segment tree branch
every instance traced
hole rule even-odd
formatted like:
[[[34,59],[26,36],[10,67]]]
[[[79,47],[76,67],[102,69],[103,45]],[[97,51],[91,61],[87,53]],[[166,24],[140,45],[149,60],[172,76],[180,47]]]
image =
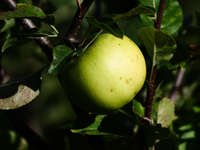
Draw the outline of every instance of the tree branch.
[[[10,110],[8,111],[4,111],[14,126],[16,131],[20,134],[27,140],[29,144],[38,150],[53,150],[49,143],[48,143],[42,138],[33,131],[24,121],[20,116],[18,113],[18,110]],[[45,53],[48,58],[48,60],[51,62],[53,60],[52,51],[53,46],[47,37],[40,37],[35,40],[37,44],[41,47],[42,51]],[[17,20],[21,21],[20,22],[25,31],[30,32],[36,31],[37,29],[36,25],[29,19],[26,19],[22,18]],[[12,11],[13,11],[16,9],[16,5],[17,3],[13,0],[2,0],[3,3]]]
[[[174,102],[177,95],[180,90],[180,89],[182,85],[182,81],[185,74],[186,69],[180,70],[182,69],[179,69],[175,83],[170,96],[170,100],[173,102]]]
[[[75,14],[74,18],[70,27],[65,37],[74,44],[75,44],[75,45],[80,43],[80,41],[75,39],[77,38],[76,37],[79,30],[81,24],[84,17],[94,0],[85,0],[80,4],[79,0],[75,0],[77,1],[78,8]],[[68,41],[64,41],[67,43],[68,43]],[[69,45],[71,44],[66,44]]]
[[[157,66],[158,65],[154,66],[152,74],[152,76],[150,76],[150,77],[147,88],[147,97],[146,102],[145,117],[151,118],[151,112],[153,101],[154,93],[155,92],[154,89],[155,91],[154,87],[156,74]],[[159,8],[158,9],[157,18],[154,20],[155,24],[155,28],[158,30],[160,30],[162,19],[163,14],[164,10],[164,8],[166,0],[160,0]]]
[[[35,40],[37,44],[41,47],[42,51],[46,54],[47,57],[50,62],[53,60],[52,51],[53,46],[47,37],[40,37]],[[30,32],[37,31],[37,28],[35,24],[29,19],[22,18],[17,20],[21,21],[20,22],[25,31],[26,31],[30,33]],[[14,0],[2,0],[2,1],[5,5],[6,6],[12,11],[16,10],[17,4]]]

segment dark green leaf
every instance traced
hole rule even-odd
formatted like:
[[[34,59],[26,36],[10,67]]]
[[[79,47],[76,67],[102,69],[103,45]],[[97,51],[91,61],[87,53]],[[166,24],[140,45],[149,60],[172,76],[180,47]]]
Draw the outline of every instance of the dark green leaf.
[[[178,68],[181,68],[181,70],[185,69],[187,64],[188,60],[184,60],[186,61],[182,61],[177,64],[174,65],[168,68],[171,70],[174,70]]]
[[[89,26],[94,26],[105,31],[106,32],[110,33],[118,37],[122,38],[123,36],[123,32],[122,30],[116,22],[109,18],[104,18],[101,22],[97,21],[94,17],[91,17],[87,16],[86,18],[88,22],[91,25]]]
[[[2,50],[3,53],[4,51],[5,50],[10,47],[17,44],[21,43],[28,40],[27,38],[23,37],[9,37],[4,43],[1,50]]]
[[[139,6],[135,8],[134,8],[131,10],[123,14],[109,14],[104,16],[104,18],[111,18],[115,21],[121,21],[137,15],[144,14],[153,14],[155,13],[155,9],[153,7],[143,6]]]
[[[56,37],[58,33],[54,30],[46,29],[39,29],[38,31],[31,33],[24,33],[17,35],[14,37],[9,37],[4,43],[2,47],[2,52],[6,49],[14,45],[21,43],[30,39],[35,39],[39,37],[45,37],[43,36],[52,37]]]
[[[17,35],[18,37],[27,38],[34,39],[40,37],[46,37],[44,36],[51,37],[57,37],[58,33],[54,30],[50,29],[39,29],[38,31],[30,33],[25,33]]]
[[[41,72],[42,70],[39,71],[39,72],[29,75],[14,79],[6,83],[0,85],[0,109],[6,110],[18,108],[27,104],[31,101],[37,96],[39,95],[41,86]]]
[[[82,117],[77,119],[71,131],[74,133],[84,134],[95,135],[114,135],[118,136],[131,135],[133,134],[133,129],[135,125],[135,124],[131,122],[128,118],[124,116],[125,115],[119,112],[115,112],[115,113],[107,115],[90,115],[86,117]]]
[[[15,25],[15,20],[13,19],[9,19],[7,20],[0,20],[0,33],[4,32]]]
[[[0,16],[1,21],[2,19],[19,18],[30,18],[39,19],[39,20],[44,22],[50,25],[53,25],[55,22],[55,17],[52,15],[46,15],[40,8],[33,5],[26,4],[20,3],[18,4],[17,5],[17,9],[14,11],[10,11],[1,13]]]
[[[181,26],[183,21],[183,15],[182,10],[180,6],[178,1],[176,0],[167,0],[165,6],[163,14],[162,22],[161,26],[161,30],[162,30],[166,33],[171,34],[175,33]],[[140,5],[143,6],[147,6],[154,7],[155,5],[156,10],[158,10],[159,2],[159,0],[151,1],[153,0],[139,0]],[[146,15],[142,14],[141,17],[141,18],[143,22],[146,26],[154,26],[154,20],[155,18],[150,17]]]
[[[156,122],[157,123],[162,125],[162,127],[169,127],[169,126],[175,117],[175,109],[174,104],[171,102],[172,101],[166,98],[162,98],[158,97],[154,99],[154,103],[153,104],[151,113],[152,119],[154,119]]]
[[[176,43],[174,39],[170,35],[166,34],[161,31],[158,30],[153,27],[144,27],[146,28],[142,28],[139,32],[139,37],[140,35],[141,40],[144,44],[151,59],[152,59],[153,65],[154,66],[160,63],[165,61],[169,61],[171,59],[176,48]]]
[[[53,55],[54,59],[48,71],[48,73],[56,75],[60,74],[66,66],[72,59],[74,56],[82,54],[82,49],[78,49],[75,51],[73,51],[68,47],[64,45],[60,45],[53,48]]]

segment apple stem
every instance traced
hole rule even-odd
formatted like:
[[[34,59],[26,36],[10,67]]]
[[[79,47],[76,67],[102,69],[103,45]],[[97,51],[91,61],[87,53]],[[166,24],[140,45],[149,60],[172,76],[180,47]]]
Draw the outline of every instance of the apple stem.
[[[88,44],[84,47],[83,52],[89,47],[92,43],[103,31],[104,30],[100,30],[96,36],[88,43],[90,44]]]

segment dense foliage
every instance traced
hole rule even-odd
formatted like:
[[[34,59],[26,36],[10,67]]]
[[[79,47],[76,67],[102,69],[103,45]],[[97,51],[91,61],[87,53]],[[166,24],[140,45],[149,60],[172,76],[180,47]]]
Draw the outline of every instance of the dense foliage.
[[[0,77],[1,81],[0,92],[0,149],[11,150],[30,150],[35,149],[40,150],[82,150],[86,149],[133,150],[155,149],[160,150],[191,150],[199,148],[199,129],[200,121],[199,117],[200,109],[199,96],[200,80],[199,75],[200,29],[200,12],[198,7],[200,3],[194,0],[140,0],[136,1],[130,0],[85,0],[81,1],[77,0],[19,0],[16,4],[11,0],[0,0],[0,44],[1,50]],[[84,39],[93,33],[102,31],[110,33],[120,38],[125,35],[132,39],[141,49],[145,58],[147,66],[147,76],[146,81],[142,89],[131,102],[124,107],[108,115],[96,115],[83,111],[71,102],[63,90],[60,80],[60,74],[70,61],[84,53]]]

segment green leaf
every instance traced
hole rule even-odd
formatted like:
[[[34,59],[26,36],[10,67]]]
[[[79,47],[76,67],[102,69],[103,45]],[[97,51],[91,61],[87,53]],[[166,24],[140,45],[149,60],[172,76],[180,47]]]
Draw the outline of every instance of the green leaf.
[[[7,48],[8,48],[14,45],[27,41],[29,39],[22,37],[9,37],[4,43],[1,50],[2,50],[3,53]]]
[[[15,20],[13,19],[9,19],[7,20],[0,20],[0,33],[4,32],[15,25]]]
[[[38,29],[40,30],[30,33],[24,33],[16,35],[17,36],[10,37],[5,41],[2,47],[2,52],[8,48],[12,46],[26,41],[30,39],[35,39],[39,37],[46,37],[44,36],[51,37],[57,37],[57,33],[58,34],[55,30],[47,29]]]
[[[143,6],[145,7],[138,7],[134,8],[131,10],[123,14],[108,14],[104,16],[102,21],[101,22],[97,21],[94,17],[91,17],[87,16],[86,18],[90,26],[94,26],[114,35],[121,38],[123,37],[123,32],[121,28],[119,26],[117,22],[120,21],[124,20],[137,15],[142,14],[153,14],[155,11],[155,9],[151,7],[147,7]]]
[[[153,27],[144,27],[146,28],[142,28],[139,32],[139,37],[140,35],[141,40],[144,44],[151,59],[152,59],[153,65],[154,66],[160,63],[165,61],[169,61],[171,59],[176,48],[176,43],[174,39],[169,35],[158,30]]]
[[[154,124],[153,121],[146,117],[144,117],[135,111],[133,111],[134,115],[136,119],[135,119],[136,121],[143,130],[145,134],[147,141],[148,146],[150,147],[154,146],[156,140],[160,140],[169,138],[171,134],[170,130],[166,128],[161,126],[161,124]]]
[[[153,7],[143,6],[139,6],[134,8],[133,9],[123,14],[108,14],[103,17],[106,18],[110,18],[114,20],[115,21],[121,21],[137,15],[144,14],[153,14],[155,13],[155,9]]]
[[[97,21],[94,17],[91,17],[87,16],[86,18],[88,22],[91,25],[89,26],[94,26],[105,31],[106,32],[110,33],[118,37],[122,38],[123,36],[123,32],[122,30],[116,22],[109,18],[104,18],[101,22]]]
[[[57,37],[58,33],[54,30],[50,29],[37,29],[39,30],[31,33],[23,33],[16,36],[20,37],[26,39],[26,38],[35,39],[39,37],[46,37],[44,36],[51,37]]]
[[[48,73],[52,74],[57,75],[63,71],[63,70],[66,66],[72,59],[75,56],[82,54],[82,49],[78,49],[75,51],[73,51],[68,47],[64,45],[61,45],[54,47],[52,51],[53,51],[53,62],[52,62],[48,71]]]
[[[157,98],[154,99],[154,102],[152,108],[151,116],[152,116],[151,118],[155,120],[157,124],[161,124],[163,128],[164,127],[169,127],[169,126],[174,119],[175,117],[175,107],[173,103],[172,103],[170,99],[157,97]]]
[[[56,24],[55,23],[55,17],[52,15],[46,15],[40,8],[33,5],[21,3],[18,3],[17,5],[17,9],[13,11],[4,12],[0,14],[0,20],[8,19],[13,18],[30,18],[37,19],[46,23],[50,25]]]
[[[128,118],[124,116],[125,115],[119,112],[117,112],[107,115],[90,115],[86,117],[82,117],[77,119],[74,124],[72,129],[70,130],[74,133],[84,134],[93,135],[108,135],[123,136],[132,135],[133,133],[133,128],[135,125],[135,124],[131,122]]]
[[[0,85],[0,109],[6,110],[15,109],[25,105],[32,101],[35,97],[39,95],[41,86],[41,71],[43,70],[41,70],[36,73],[21,77],[11,80],[8,82]]]
[[[174,65],[169,67],[170,70],[174,70],[180,67],[182,71],[184,69],[185,69],[188,62],[188,60],[184,60],[186,61],[182,61]]]
[[[183,19],[183,15],[182,10],[180,6],[178,1],[176,0],[167,0],[165,4],[162,20],[161,26],[161,30],[168,34],[172,34],[176,32],[182,25]],[[156,1],[148,0],[139,0],[140,6],[148,6],[156,8],[156,10],[158,10],[159,2],[161,0],[154,0]],[[147,16],[147,15],[142,14],[140,15],[141,19],[146,26],[154,26],[154,17]]]
[[[133,109],[132,107],[133,111],[134,111],[138,113],[139,115],[144,116],[145,114],[145,109],[141,104],[141,103],[135,100],[133,100]]]

